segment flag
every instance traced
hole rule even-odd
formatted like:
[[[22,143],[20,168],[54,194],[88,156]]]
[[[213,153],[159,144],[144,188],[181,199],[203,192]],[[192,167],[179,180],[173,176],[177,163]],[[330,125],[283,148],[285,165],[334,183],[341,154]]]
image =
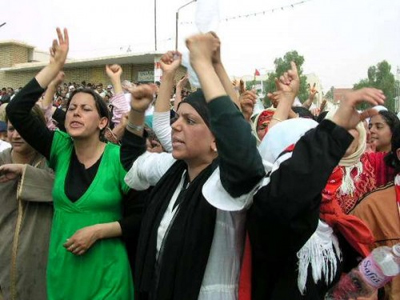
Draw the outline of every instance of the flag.
[[[254,76],[260,76],[260,72],[256,69],[255,70]]]

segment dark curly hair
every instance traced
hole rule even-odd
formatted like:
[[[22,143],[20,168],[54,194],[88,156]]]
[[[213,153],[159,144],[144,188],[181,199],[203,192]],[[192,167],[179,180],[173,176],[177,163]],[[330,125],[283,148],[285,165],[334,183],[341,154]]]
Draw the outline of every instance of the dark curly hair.
[[[92,96],[95,102],[96,108],[101,118],[106,117],[108,122],[106,126],[100,131],[100,140],[107,142],[107,140],[104,136],[105,129],[110,125],[110,119],[111,121],[110,112],[106,103],[98,93],[97,93],[93,90],[89,88],[78,88],[71,93],[67,102],[66,108],[68,112],[68,109],[72,99],[77,93],[84,93],[88,94]]]

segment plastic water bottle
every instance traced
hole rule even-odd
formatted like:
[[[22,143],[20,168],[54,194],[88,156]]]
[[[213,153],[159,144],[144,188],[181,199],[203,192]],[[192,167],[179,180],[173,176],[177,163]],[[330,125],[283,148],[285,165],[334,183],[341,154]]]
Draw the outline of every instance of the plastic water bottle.
[[[329,290],[325,297],[325,300],[342,300],[355,299],[358,297],[370,297],[376,291],[392,280],[396,275],[400,274],[400,243],[392,247],[384,246],[374,249],[359,265],[359,266],[351,270],[348,274],[344,275],[336,285]]]

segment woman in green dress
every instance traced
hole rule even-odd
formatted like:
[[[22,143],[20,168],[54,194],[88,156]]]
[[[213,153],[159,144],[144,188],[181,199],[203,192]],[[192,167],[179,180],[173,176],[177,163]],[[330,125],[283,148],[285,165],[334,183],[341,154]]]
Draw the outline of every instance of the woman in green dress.
[[[67,107],[65,126],[67,133],[49,130],[29,114],[31,108],[47,86],[63,68],[69,48],[68,32],[64,28],[64,34],[57,28],[58,40],[54,40],[51,50],[50,63],[35,76],[20,92],[6,110],[10,120],[21,135],[29,144],[46,157],[55,172],[55,179],[53,191],[54,215],[50,241],[49,257],[47,271],[47,283],[48,299],[77,299],[82,300],[105,299],[133,299],[133,284],[126,250],[120,238],[121,227],[118,221],[121,217],[121,202],[123,196],[129,189],[124,182],[125,171],[120,163],[119,146],[103,142],[101,136],[109,121],[108,109],[102,98],[90,89],[76,90],[70,97]]]

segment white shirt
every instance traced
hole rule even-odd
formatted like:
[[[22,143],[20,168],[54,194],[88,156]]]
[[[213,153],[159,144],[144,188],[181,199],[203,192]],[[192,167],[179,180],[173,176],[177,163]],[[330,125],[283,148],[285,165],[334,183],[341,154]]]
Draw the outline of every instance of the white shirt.
[[[251,197],[232,198],[226,191],[216,191],[215,187],[220,186],[213,183],[214,179],[219,182],[219,170],[217,169],[207,181],[203,187],[203,194],[209,203],[215,206],[214,203],[218,203],[214,235],[209,256],[198,299],[203,300],[234,300],[238,298],[238,289],[242,255],[244,244],[245,232],[246,210],[250,202]],[[132,188],[138,190],[143,190],[151,186],[155,185],[162,176],[172,165],[176,161],[170,153],[156,153],[144,152],[134,163],[125,178],[126,183]],[[183,183],[182,179],[170,201],[168,208],[164,215],[158,230],[157,250],[159,250],[162,240],[175,212],[172,211],[173,204],[177,197]],[[224,196],[224,202],[220,199],[216,201],[213,200]],[[231,201],[238,205],[230,206]],[[227,210],[223,210],[224,204],[226,204]],[[204,189],[211,182],[206,192]]]

